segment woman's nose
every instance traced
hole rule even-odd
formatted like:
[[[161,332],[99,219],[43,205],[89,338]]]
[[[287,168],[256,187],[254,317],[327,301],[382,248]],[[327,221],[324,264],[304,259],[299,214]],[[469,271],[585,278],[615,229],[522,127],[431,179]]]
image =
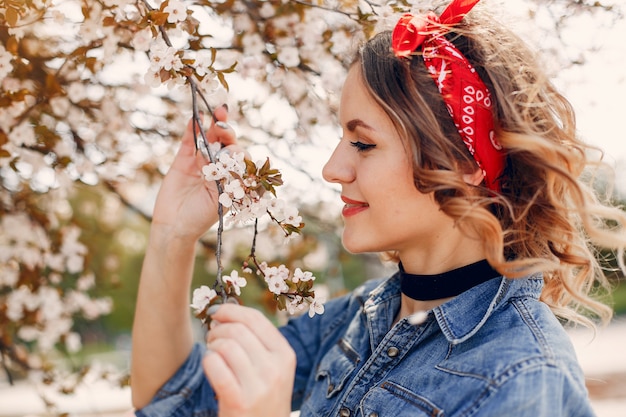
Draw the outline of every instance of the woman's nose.
[[[334,183],[348,183],[354,180],[354,170],[350,163],[349,156],[345,154],[343,140],[337,146],[324,166],[322,172],[323,177],[327,182]]]

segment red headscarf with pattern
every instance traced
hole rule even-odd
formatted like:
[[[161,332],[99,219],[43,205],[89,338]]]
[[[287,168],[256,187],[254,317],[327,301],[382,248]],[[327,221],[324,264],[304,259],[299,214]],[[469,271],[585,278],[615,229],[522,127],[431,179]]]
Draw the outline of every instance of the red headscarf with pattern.
[[[392,35],[392,47],[396,56],[402,58],[410,57],[421,45],[423,59],[427,68],[446,104],[448,110],[464,143],[483,173],[487,187],[496,192],[500,190],[500,180],[505,164],[505,154],[495,137],[494,122],[492,109],[493,105],[490,92],[473,67],[459,50],[443,36],[446,32],[445,27],[454,25],[460,22],[479,0],[453,0],[438,18],[433,12],[423,15],[404,14],[394,28]]]

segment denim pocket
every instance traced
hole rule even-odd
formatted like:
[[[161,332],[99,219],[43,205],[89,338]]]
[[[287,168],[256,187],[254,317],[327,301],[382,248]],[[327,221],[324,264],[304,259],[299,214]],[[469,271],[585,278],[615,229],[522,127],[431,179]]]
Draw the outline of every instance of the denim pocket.
[[[317,369],[315,379],[321,387],[317,386],[315,390],[324,389],[325,398],[331,398],[341,390],[360,361],[360,357],[356,352],[344,339],[340,339],[335,346],[328,351],[321,361]]]
[[[389,416],[392,417],[422,417],[420,416],[440,417],[444,416],[444,411],[427,399],[416,394],[404,387],[389,381],[385,381],[376,387],[368,391],[361,403],[361,408],[363,416],[377,415],[381,417]]]

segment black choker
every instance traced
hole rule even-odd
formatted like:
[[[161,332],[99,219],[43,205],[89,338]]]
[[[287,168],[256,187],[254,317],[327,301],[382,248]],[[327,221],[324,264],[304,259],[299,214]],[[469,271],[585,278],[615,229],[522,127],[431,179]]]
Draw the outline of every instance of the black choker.
[[[405,295],[415,300],[424,301],[453,297],[477,285],[502,275],[494,270],[485,259],[453,270],[438,274],[430,275],[416,275],[405,272],[401,262],[399,265],[401,284],[401,292]]]

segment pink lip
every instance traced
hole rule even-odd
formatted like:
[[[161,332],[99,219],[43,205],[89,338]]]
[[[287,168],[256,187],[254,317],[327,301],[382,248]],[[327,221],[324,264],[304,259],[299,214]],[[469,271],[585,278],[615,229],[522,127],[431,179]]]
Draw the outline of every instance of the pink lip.
[[[365,202],[363,202],[350,199],[344,196],[341,196],[342,201],[346,204],[343,208],[342,213],[343,217],[349,217],[355,215],[360,212],[366,210],[370,206]]]

